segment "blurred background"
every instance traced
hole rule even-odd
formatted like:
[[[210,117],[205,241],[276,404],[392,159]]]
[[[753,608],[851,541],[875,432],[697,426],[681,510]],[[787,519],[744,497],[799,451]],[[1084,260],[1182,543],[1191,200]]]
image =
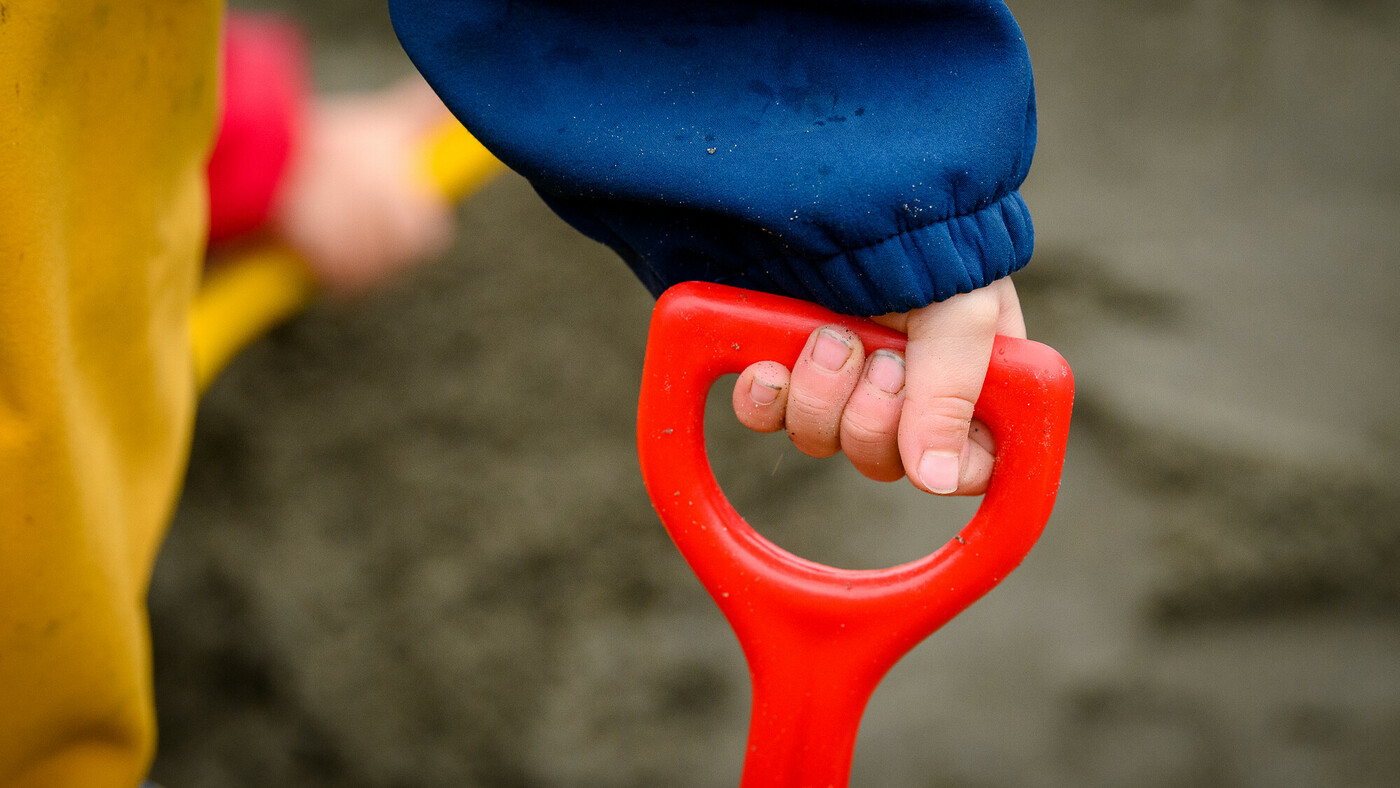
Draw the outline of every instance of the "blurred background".
[[[1015,575],[900,662],[873,698],[857,747],[853,786],[1395,786],[1400,778],[1400,422],[1395,403],[1400,387],[1400,5],[1378,0],[1205,0],[1033,2],[1012,2],[1035,61],[1042,133],[1025,193],[1037,223],[1037,257],[1016,279],[1032,337],[1056,346],[1075,368],[1079,393],[1060,501],[1042,541]],[[151,590],[162,744],[153,778],[173,788],[184,786],[735,786],[748,722],[747,672],[727,626],[668,541],[639,483],[632,429],[650,298],[615,256],[557,221],[521,178],[506,174],[460,207],[458,244],[442,262],[353,305],[319,304],[242,355],[203,400],[186,491]],[[840,463],[808,461],[778,437],[741,434],[719,393],[708,424],[711,457],[735,506],[777,543],[814,559],[857,568],[911,560],[942,544],[976,507],[865,481]],[[310,0],[282,5],[312,39],[318,87],[330,91],[383,86],[409,71],[380,0]]]

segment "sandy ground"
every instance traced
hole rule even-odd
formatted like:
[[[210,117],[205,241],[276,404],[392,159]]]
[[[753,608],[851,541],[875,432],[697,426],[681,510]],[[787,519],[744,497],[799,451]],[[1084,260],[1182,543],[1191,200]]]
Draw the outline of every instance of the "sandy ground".
[[[857,749],[853,786],[1387,786],[1400,785],[1400,487],[1400,351],[1400,272],[1400,7],[1384,2],[1014,2],[1036,62],[1043,132],[1027,193],[1038,231],[1037,258],[1018,279],[1032,335],[1057,347],[1076,369],[1079,396],[1060,502],[1044,538],[1019,572],[899,664],[872,700]],[[555,220],[520,178],[500,179],[460,209],[461,241],[446,261],[354,307],[323,305],[274,333],[236,362],[203,403],[187,490],[151,591],[163,746],[154,776],[169,786],[721,786],[737,784],[747,718],[747,681],[738,646],[654,519],[635,468],[633,413],[650,299],[613,256]],[[713,408],[710,452],[735,506],[782,546],[829,563],[871,567],[914,558],[946,540],[976,504],[931,501],[901,485],[869,484],[837,463],[808,461],[776,438],[749,437]],[[323,86],[379,85],[406,68],[375,2],[303,4]]]

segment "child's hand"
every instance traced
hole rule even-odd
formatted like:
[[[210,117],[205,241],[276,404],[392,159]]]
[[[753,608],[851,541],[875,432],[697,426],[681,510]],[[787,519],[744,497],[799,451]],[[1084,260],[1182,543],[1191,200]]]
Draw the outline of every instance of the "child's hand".
[[[450,115],[426,84],[416,77],[383,91],[318,101],[312,109],[285,184],[275,205],[273,221],[276,233],[304,256],[320,283],[334,293],[356,294],[417,262],[441,253],[450,242],[453,227],[447,199],[435,193],[422,173],[421,150],[425,138]]]
[[[772,360],[752,365],[740,375],[733,394],[734,411],[743,425],[760,432],[772,432],[785,427],[795,446],[808,455],[824,458],[842,450],[862,474],[879,481],[894,481],[907,474],[914,485],[930,493],[975,495],[984,492],[992,470],[994,445],[988,430],[971,416],[988,368],[995,334],[1025,338],[1025,328],[1015,290],[1008,277],[980,289],[908,313],[879,316],[875,321],[909,335],[905,358],[885,350],[866,356],[859,340],[843,327],[827,326],[814,331],[792,371]]]

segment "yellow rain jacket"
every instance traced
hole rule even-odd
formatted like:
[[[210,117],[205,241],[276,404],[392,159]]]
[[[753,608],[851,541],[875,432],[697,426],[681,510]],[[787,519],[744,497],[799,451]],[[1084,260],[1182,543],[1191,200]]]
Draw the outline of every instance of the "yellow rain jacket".
[[[145,598],[152,563],[179,488],[195,407],[187,319],[203,252],[206,218],[204,167],[215,120],[220,3],[216,0],[0,0],[0,785],[10,788],[134,788],[145,777],[155,744]]]

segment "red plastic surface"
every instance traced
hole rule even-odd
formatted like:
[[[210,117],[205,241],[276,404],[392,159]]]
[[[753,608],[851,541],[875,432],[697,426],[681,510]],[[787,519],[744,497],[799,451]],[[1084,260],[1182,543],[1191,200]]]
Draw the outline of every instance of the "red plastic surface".
[[[855,330],[867,348],[903,348],[904,336],[864,320],[836,315],[810,303],[718,285],[689,283],[673,287],[658,300],[651,325],[638,414],[638,445],[644,480],[653,503],[676,545],[730,622],[746,655],[753,684],[753,703],[742,785],[748,788],[846,787],[859,722],[874,687],[900,657],[1006,577],[1031,549],[1050,515],[1058,489],[1073,397],[1071,370],[1055,350],[1035,342],[998,337],[977,412],[995,436],[998,457],[982,506],[956,538],[921,560],[881,570],[843,570],[808,561],[779,548],[753,530],[725,499],[708,464],[703,435],[704,402],[715,379],[761,360],[795,361],[814,327],[839,322]]]

